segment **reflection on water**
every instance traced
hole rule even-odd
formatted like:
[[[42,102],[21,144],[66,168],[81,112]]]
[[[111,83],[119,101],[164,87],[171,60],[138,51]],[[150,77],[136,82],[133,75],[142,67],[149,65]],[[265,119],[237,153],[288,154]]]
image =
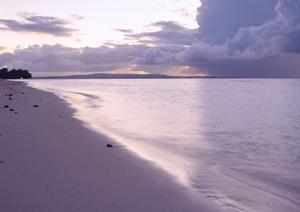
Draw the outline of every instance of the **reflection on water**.
[[[153,79],[149,80],[145,79],[130,80],[35,80],[29,81],[33,86],[53,91],[62,96],[74,106],[77,111],[76,116],[85,121],[92,127],[111,136],[130,149],[160,166],[172,174],[185,184],[233,211],[257,211],[267,208],[277,211],[296,208],[300,209],[300,165],[300,94],[300,80],[250,80],[228,79],[180,79]]]

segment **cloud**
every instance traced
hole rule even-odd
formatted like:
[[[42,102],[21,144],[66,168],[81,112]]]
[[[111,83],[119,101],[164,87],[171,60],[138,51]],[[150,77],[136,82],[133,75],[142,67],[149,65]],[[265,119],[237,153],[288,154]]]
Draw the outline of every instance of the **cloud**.
[[[135,41],[136,45],[119,45],[112,43],[95,48],[73,48],[57,45],[32,46],[25,49],[18,49],[11,53],[0,53],[0,66],[7,65],[17,67],[23,67],[37,72],[48,71],[88,71],[92,72],[111,71],[122,69],[162,73],[180,73],[189,71],[193,74],[198,73],[216,76],[233,77],[300,77],[300,29],[300,0],[255,0],[251,1],[229,0],[202,0],[202,6],[198,10],[197,20],[200,28],[190,29],[171,21],[162,21],[154,23],[149,26],[152,30],[136,33],[128,29],[115,29],[125,35],[125,41]]]
[[[71,14],[71,17],[76,20],[81,20],[79,21],[86,19],[84,18],[86,17],[75,14]]]
[[[86,48],[76,48],[66,47],[58,44],[56,45],[31,46],[24,49],[18,49],[11,53],[4,53],[0,54],[0,66],[19,67],[28,69],[34,72],[86,72],[93,72],[110,71],[123,68],[123,69],[132,67],[131,61],[147,49],[148,47],[143,46],[121,45],[110,48],[105,46],[101,46],[96,48],[84,47]]]
[[[184,8],[180,8],[182,9],[179,9],[179,11],[181,14],[181,16],[186,17],[193,17],[193,13],[191,13],[188,9]]]
[[[185,66],[187,65],[206,73],[210,75],[225,76],[250,76],[255,77],[276,76],[300,76],[300,70],[296,67],[300,67],[300,0],[274,0],[241,2],[238,0],[230,0],[226,1],[216,0],[203,0],[197,19],[199,24],[198,33],[194,31],[193,34],[198,39],[193,39],[187,46],[176,52],[166,49],[158,48],[145,53],[140,59],[141,64],[164,64]],[[156,36],[161,36],[161,32]]]
[[[211,44],[219,44],[223,43],[228,39],[233,37],[237,33],[240,28],[244,27],[257,26],[261,25],[275,16],[275,12],[274,9],[276,5],[278,0],[253,0],[249,1],[231,0],[202,0],[202,6],[198,10],[197,21],[200,27],[199,30],[201,36],[201,40],[207,42]]]
[[[171,21],[162,21],[154,23],[153,23],[147,27],[155,27],[157,30],[149,32],[136,33],[130,32],[126,32],[125,35],[127,40],[137,40],[141,43],[147,44],[151,44],[157,46],[164,46],[168,45],[179,46],[184,46],[189,45],[196,41],[197,37],[195,35],[196,31],[194,29],[190,29],[180,25],[178,23]]]
[[[133,33],[133,31],[129,29],[114,29],[114,30],[122,33],[129,34]]]
[[[178,62],[176,56],[179,53],[183,51],[183,49],[181,48],[174,48],[173,46],[168,48],[166,46],[165,48],[161,47],[160,48],[154,47],[150,48],[144,52],[143,53],[143,54],[137,56],[132,62],[136,64],[143,65],[176,65]]]
[[[252,14],[259,18],[248,20],[249,14],[245,11],[245,15],[238,15],[239,22],[232,21],[230,17],[225,21],[226,23],[229,19],[233,23],[232,27],[227,28],[213,29],[214,33],[211,35],[209,30],[202,29],[200,24],[200,40],[203,42],[202,36],[210,36],[211,41],[207,42],[215,52],[222,51],[222,57],[229,58],[257,58],[268,57],[275,54],[286,53],[299,53],[300,33],[300,1],[296,0],[278,0],[274,7],[274,0],[268,0],[260,4],[258,12],[251,11],[251,7],[247,8],[252,12]],[[270,11],[272,7],[274,11],[274,15],[270,19],[264,20],[271,14]],[[205,16],[205,11],[204,14],[198,16],[198,21],[203,16]],[[266,12],[261,12],[262,8],[266,8]],[[209,6],[210,2],[205,4]],[[219,24],[223,24],[221,20]],[[214,18],[213,21],[218,18]]]
[[[277,6],[275,7],[276,15],[273,19],[267,21],[263,24],[258,26],[244,27],[240,28],[233,38],[226,41],[226,45],[230,47],[238,50],[242,53],[248,54],[253,57],[258,55],[258,56],[262,57],[280,53],[300,53],[300,46],[299,48],[300,40],[300,1],[296,0],[279,0]]]
[[[79,31],[77,29],[70,27],[71,23],[67,20],[61,18],[46,16],[39,16],[34,14],[26,13],[21,13],[21,18],[24,20],[20,21],[12,19],[0,19],[0,30],[6,30],[18,32],[27,32],[40,33],[49,34],[55,36],[67,36],[65,37],[72,36],[75,32]]]

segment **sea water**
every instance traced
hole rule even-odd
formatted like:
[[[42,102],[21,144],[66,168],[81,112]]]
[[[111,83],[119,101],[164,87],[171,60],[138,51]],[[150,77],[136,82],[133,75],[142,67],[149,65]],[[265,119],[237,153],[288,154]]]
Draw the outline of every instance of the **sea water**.
[[[28,81],[32,86],[56,93],[70,103],[76,110],[75,116],[85,122],[88,126],[117,140],[123,146],[136,153],[143,158],[152,162],[173,176],[186,187],[215,202],[228,211],[300,211],[300,80],[294,79],[110,79],[77,80],[34,80]]]

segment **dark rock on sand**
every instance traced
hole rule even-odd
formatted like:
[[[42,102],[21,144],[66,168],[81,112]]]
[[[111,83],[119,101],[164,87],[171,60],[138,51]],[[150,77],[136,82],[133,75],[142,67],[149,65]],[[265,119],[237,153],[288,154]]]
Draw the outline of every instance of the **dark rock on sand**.
[[[39,105],[33,105],[33,107],[39,107]]]
[[[111,148],[114,146],[110,144],[107,144],[106,147]]]

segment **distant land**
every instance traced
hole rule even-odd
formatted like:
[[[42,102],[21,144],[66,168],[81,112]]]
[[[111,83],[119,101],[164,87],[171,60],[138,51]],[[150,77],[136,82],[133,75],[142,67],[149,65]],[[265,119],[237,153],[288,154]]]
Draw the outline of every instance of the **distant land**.
[[[98,74],[74,75],[58,76],[51,76],[37,77],[33,77],[33,79],[225,79],[276,79],[290,79],[290,77],[266,77],[268,76],[263,77],[247,76],[248,77],[228,76],[176,76],[160,74],[116,74],[104,73],[100,73]]]
[[[100,74],[78,75],[62,76],[56,76],[38,77],[34,77],[34,79],[176,79],[181,78],[185,79],[194,78],[218,78],[220,77],[208,76],[175,76],[156,74],[114,74],[102,73]]]

